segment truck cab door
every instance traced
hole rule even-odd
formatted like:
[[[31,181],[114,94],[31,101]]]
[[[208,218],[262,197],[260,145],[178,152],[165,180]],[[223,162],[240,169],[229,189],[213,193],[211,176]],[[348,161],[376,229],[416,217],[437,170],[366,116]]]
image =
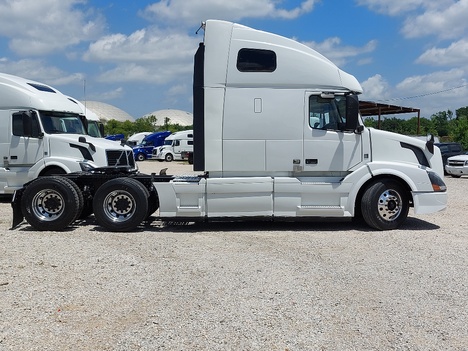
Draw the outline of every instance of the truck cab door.
[[[181,149],[181,141],[177,139],[178,140],[174,140],[172,144],[173,148],[174,155],[175,154],[180,154],[182,150]]]
[[[12,123],[8,165],[13,166],[29,167],[35,164],[44,157],[44,143],[43,134],[40,128],[37,113],[33,111],[20,111],[12,114],[11,119]]]
[[[312,172],[325,176],[341,176],[336,172],[346,172],[351,168],[362,162],[362,139],[361,134],[355,132],[355,130],[348,127],[346,121],[346,112],[347,104],[345,95],[323,94],[318,94],[315,92],[306,92],[305,100],[306,116],[304,125],[303,162],[303,171],[308,172]]]

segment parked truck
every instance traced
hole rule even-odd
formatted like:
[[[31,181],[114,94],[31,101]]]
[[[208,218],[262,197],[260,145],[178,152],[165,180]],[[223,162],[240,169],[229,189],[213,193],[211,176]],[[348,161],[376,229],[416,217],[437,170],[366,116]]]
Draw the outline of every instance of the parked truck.
[[[173,133],[166,138],[163,145],[159,147],[154,148],[152,158],[157,160],[162,161],[170,162],[174,160],[187,160],[188,156],[188,152],[193,152],[193,130],[186,130]]]
[[[135,167],[132,151],[129,147],[123,147],[99,138],[93,138],[87,134],[87,121],[77,101],[64,95],[54,88],[45,84],[11,75],[0,73],[0,120],[3,126],[0,131],[0,150],[3,162],[0,168],[0,194],[12,194],[16,189],[20,189],[26,183],[42,175],[61,174],[87,170],[98,167],[120,165]]]
[[[172,133],[169,131],[165,131],[161,132],[155,132],[150,134],[145,137],[140,144],[133,147],[134,158],[138,161],[143,161],[147,159],[151,159],[153,155],[153,151],[155,148],[164,144],[165,140]]]
[[[140,132],[132,135],[128,138],[127,143],[130,147],[134,147],[141,144],[145,137],[153,133],[154,132]]]
[[[411,206],[416,214],[432,213],[446,209],[447,196],[440,151],[430,139],[426,142],[410,137],[365,127],[359,114],[358,97],[362,89],[356,78],[340,69],[322,55],[308,47],[290,39],[229,22],[210,20],[203,24],[205,36],[195,55],[193,89],[194,135],[194,169],[199,175],[183,176],[164,174],[144,175],[121,166],[55,177],[43,177],[29,183],[16,193],[13,203],[13,228],[25,219],[36,230],[60,230],[70,225],[80,215],[86,198],[90,199],[96,222],[110,231],[132,231],[158,209],[160,220],[180,221],[241,220],[253,219],[276,220],[298,220],[327,217],[342,218],[362,217],[369,226],[378,230],[397,229],[406,219]]]

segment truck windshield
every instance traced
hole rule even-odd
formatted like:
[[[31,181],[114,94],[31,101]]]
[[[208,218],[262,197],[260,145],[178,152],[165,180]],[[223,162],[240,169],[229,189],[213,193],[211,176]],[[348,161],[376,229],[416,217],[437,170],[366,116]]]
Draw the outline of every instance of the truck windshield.
[[[339,130],[346,123],[346,100],[345,96],[336,96],[333,98],[323,98],[317,95],[312,95],[309,99],[309,124],[311,128],[318,129],[324,129]]]
[[[167,140],[167,138],[164,142],[164,145],[172,145],[172,140]]]
[[[69,134],[87,134],[84,127],[82,122],[78,114],[68,113],[64,113],[45,111],[40,111],[40,119],[45,133],[50,134],[64,133]]]
[[[99,126],[99,122],[97,121],[92,121],[88,120],[88,134],[93,137],[101,138],[104,137],[101,133]]]

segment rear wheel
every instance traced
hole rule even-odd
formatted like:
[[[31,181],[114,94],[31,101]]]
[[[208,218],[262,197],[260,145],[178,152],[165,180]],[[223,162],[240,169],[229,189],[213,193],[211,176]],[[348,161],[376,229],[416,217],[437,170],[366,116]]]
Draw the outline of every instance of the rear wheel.
[[[362,216],[367,224],[372,227],[379,230],[389,230],[398,228],[407,218],[409,210],[409,194],[399,182],[389,179],[382,179],[371,184],[365,191],[362,198],[361,203]]]
[[[129,231],[135,229],[148,215],[148,205],[149,191],[138,181],[131,178],[117,178],[108,181],[101,186],[95,193],[93,201],[93,210],[97,223],[107,229],[113,231]]]
[[[56,176],[39,178],[26,187],[22,196],[21,203],[23,213],[25,218],[31,226],[38,230],[58,231],[63,229],[70,225],[81,214],[83,207],[83,197],[81,192],[77,185],[67,178]]]

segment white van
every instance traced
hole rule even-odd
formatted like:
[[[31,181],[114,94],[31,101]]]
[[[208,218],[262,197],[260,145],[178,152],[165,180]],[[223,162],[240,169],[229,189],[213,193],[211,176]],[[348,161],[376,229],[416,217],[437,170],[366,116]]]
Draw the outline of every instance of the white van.
[[[185,131],[175,132],[166,138],[163,146],[154,149],[152,158],[161,161],[165,161],[170,162],[173,160],[184,160],[187,156],[187,152],[193,152],[193,130],[187,130]]]

